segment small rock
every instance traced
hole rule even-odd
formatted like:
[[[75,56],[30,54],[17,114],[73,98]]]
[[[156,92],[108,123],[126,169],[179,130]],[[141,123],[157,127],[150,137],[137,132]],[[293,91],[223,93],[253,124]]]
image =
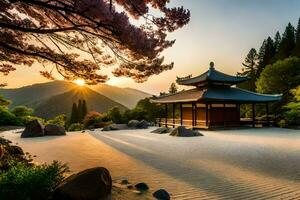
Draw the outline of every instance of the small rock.
[[[127,179],[123,179],[122,181],[121,179],[121,184],[125,185],[130,184],[128,180]]]
[[[131,184],[127,185],[128,190],[129,189],[132,189],[134,187],[132,186],[134,185]]]
[[[147,184],[142,182],[137,184],[136,183],[135,188],[141,191],[147,191],[149,188]]]
[[[81,132],[81,133],[85,133],[85,130],[84,130],[82,131]]]
[[[160,189],[156,191],[152,194],[156,199],[161,200],[170,200],[170,196],[168,192],[167,191],[163,189]]]

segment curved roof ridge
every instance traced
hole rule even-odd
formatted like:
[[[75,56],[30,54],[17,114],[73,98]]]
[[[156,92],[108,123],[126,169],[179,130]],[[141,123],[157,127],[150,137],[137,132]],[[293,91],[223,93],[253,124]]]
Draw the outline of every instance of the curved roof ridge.
[[[267,96],[272,97],[280,97],[284,95],[282,94],[267,94],[259,93],[247,90],[241,88],[235,87],[235,89],[241,90],[245,92],[251,93],[257,95],[266,96],[269,97]]]

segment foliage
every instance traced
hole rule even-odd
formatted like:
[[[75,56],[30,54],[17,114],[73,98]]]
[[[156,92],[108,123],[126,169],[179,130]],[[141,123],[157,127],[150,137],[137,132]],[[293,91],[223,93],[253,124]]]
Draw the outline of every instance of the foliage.
[[[163,64],[164,58],[160,55],[162,51],[174,44],[175,40],[167,41],[167,34],[187,24],[190,19],[190,12],[182,7],[168,7],[169,0],[140,0],[124,1],[120,0],[112,1],[102,0],[92,1],[86,0],[54,1],[15,1],[1,1],[0,13],[2,17],[0,21],[1,38],[0,47],[0,72],[6,75],[11,71],[16,70],[15,66],[24,64],[29,66],[36,62],[44,64],[50,62],[49,69],[40,73],[47,78],[53,78],[51,68],[55,67],[60,74],[67,79],[81,78],[86,80],[88,84],[100,83],[108,79],[107,75],[99,74],[98,70],[104,66],[114,66],[115,63],[119,63],[119,67],[114,70],[114,75],[131,77],[137,81],[145,81],[149,76],[160,73],[173,67],[173,63]],[[139,26],[131,21],[139,19]],[[87,55],[82,58],[80,54]]]
[[[4,106],[0,106],[0,126],[5,125],[12,125],[21,126],[23,125],[21,121],[12,113],[8,110],[8,108]]]
[[[13,108],[12,112],[15,116],[20,117],[27,116],[31,116],[33,113],[33,109],[29,108],[25,106],[17,106]]]
[[[83,130],[84,127],[83,124],[79,123],[74,123],[70,124],[70,126],[68,127],[68,131],[78,131]]]
[[[246,89],[251,91],[255,91],[256,85],[255,87],[255,82],[257,78],[257,70],[259,59],[258,55],[255,49],[253,47],[249,52],[246,58],[245,59],[244,63],[241,64],[245,67],[243,67],[241,72],[236,75],[241,76],[246,76],[250,78],[250,80],[246,82],[239,84],[238,87]]]
[[[0,95],[0,106],[8,107],[11,103],[11,101],[4,99],[3,96]]]
[[[249,52],[243,64],[242,72],[237,74],[247,76],[252,79],[248,82],[237,85],[239,87],[253,91],[257,90],[256,89],[256,85],[254,84],[260,76],[262,72],[266,66],[274,63],[279,60],[285,59],[293,55],[300,57],[300,18],[299,20],[298,27],[296,33],[294,27],[289,23],[286,28],[282,36],[280,34],[277,30],[274,40],[270,37],[264,40],[259,50],[259,54],[256,54],[256,50],[252,48]]]
[[[103,121],[104,115],[101,114],[97,112],[93,111],[92,112],[88,112],[83,121],[84,127],[86,127],[86,128],[94,125],[95,124],[99,123]]]
[[[65,127],[67,119],[66,115],[62,114],[63,115],[59,115],[54,118],[47,121],[47,124],[53,124]]]
[[[9,170],[5,171],[0,174],[0,199],[6,199],[25,200],[29,199],[33,200],[48,199],[50,194],[57,185],[63,181],[64,175],[68,170],[67,166],[56,161],[52,161],[54,162],[50,164],[36,165],[27,165],[21,162],[11,162]]]
[[[300,58],[295,57],[291,57],[281,61],[278,61],[272,65],[268,65],[262,72],[260,77],[256,83],[258,93],[259,92],[272,94],[277,93],[282,93],[283,95],[283,103],[288,103],[291,98],[289,91],[299,85],[300,85]]]
[[[294,97],[293,102],[288,103],[287,105],[283,106],[283,119],[285,123],[285,126],[290,125],[300,125],[300,86],[299,86],[296,88],[291,90],[292,95],[294,95]]]
[[[19,117],[17,118],[21,121],[22,125],[25,125],[29,122],[35,120],[37,120],[43,124],[45,124],[45,120],[42,118],[35,116],[21,116],[23,117]]]
[[[177,87],[176,83],[172,83],[170,86],[169,91],[170,94],[173,94],[177,92],[178,91],[178,87]]]
[[[122,118],[122,114],[119,108],[120,107],[116,107],[116,106],[112,108],[107,111],[107,117],[112,121],[115,123],[121,123],[123,122]]]
[[[84,118],[87,113],[87,108],[86,101],[84,100],[79,99],[78,102],[78,104],[74,103],[73,102],[72,108],[70,120],[70,124],[75,123],[82,123]]]
[[[69,121],[70,124],[78,122],[78,111],[77,104],[75,103],[73,103],[71,112],[70,123]]]

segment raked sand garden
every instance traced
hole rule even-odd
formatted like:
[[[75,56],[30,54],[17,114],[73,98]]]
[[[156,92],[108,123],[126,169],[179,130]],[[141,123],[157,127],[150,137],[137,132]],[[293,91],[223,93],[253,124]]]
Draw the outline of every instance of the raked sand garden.
[[[130,182],[144,182],[149,185],[151,191],[161,188],[167,189],[173,199],[300,199],[300,130],[273,128],[264,128],[233,130],[201,131],[205,137],[193,137],[187,138],[170,136],[166,134],[155,134],[150,132],[154,127],[148,129],[138,130],[127,130],[103,132],[99,130],[67,133],[67,136],[58,136],[34,138],[20,138],[19,130],[8,131],[0,133],[1,135],[22,147],[24,151],[36,156],[34,160],[40,163],[56,160],[67,163],[73,173],[84,169],[97,166],[103,166],[109,169],[114,180],[127,178]]]

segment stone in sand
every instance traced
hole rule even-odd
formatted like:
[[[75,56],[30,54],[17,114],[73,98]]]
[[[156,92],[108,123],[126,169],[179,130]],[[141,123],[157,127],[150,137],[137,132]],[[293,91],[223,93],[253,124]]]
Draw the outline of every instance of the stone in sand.
[[[172,131],[172,128],[162,127],[160,127],[152,131],[151,132],[151,133],[155,133],[160,134],[168,133]]]
[[[141,191],[147,191],[149,188],[147,184],[142,182],[137,184],[136,183],[135,188]]]
[[[141,120],[137,125],[136,128],[141,129],[147,129],[149,127],[149,123],[145,120]]]
[[[21,137],[21,138],[34,137],[39,137],[44,136],[44,128],[42,124],[37,120],[33,120],[26,124],[25,130],[22,132]]]
[[[106,126],[101,130],[104,131],[109,131],[120,130],[120,128],[115,124],[111,124]]]
[[[184,126],[180,126],[176,128],[170,133],[170,136],[185,137],[203,136],[202,134],[197,131],[192,130],[188,129],[187,130]]]
[[[98,167],[85,170],[69,177],[54,190],[52,200],[99,200],[107,198],[111,194],[112,184],[112,180],[109,171],[105,168],[101,167]]]
[[[44,134],[48,136],[55,136],[66,135],[66,132],[64,127],[53,124],[49,124],[45,126],[44,130]]]
[[[163,189],[160,189],[156,191],[152,194],[156,199],[161,200],[170,200],[170,196],[168,192],[167,191]]]
[[[140,122],[137,120],[130,120],[127,125],[128,127],[132,128],[136,128],[137,126]]]

